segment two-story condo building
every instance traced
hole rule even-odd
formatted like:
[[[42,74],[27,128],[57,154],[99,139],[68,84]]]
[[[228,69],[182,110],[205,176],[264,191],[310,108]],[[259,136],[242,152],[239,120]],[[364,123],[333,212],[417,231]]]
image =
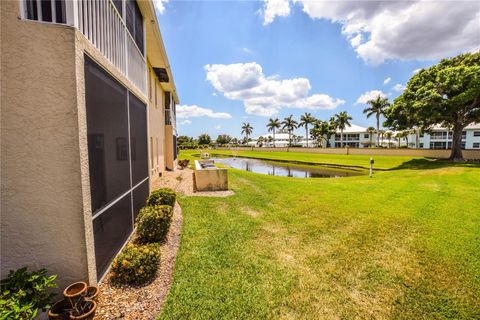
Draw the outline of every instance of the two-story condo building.
[[[152,1],[118,0],[13,0],[1,2],[1,276],[24,265],[34,268],[46,267],[52,274],[58,274],[60,287],[72,281],[85,280],[95,283],[106,273],[112,260],[133,232],[135,218],[149,193],[151,186],[163,171],[175,169],[176,149],[175,106],[179,101]]]
[[[453,132],[440,126],[435,126],[427,133],[420,133],[417,138],[416,133],[412,132],[405,137],[397,138],[398,132],[394,132],[386,129],[384,134],[380,136],[380,146],[385,147],[403,147],[425,149],[451,149]],[[353,124],[343,129],[343,147],[362,148],[366,148],[376,145],[377,134],[373,132],[369,132],[366,128]],[[480,149],[480,124],[471,124],[464,129],[462,136],[462,149]],[[271,147],[275,144],[276,147],[288,147],[289,135],[283,132],[276,133],[276,140],[270,139],[273,135],[271,134],[262,135],[263,139],[262,147]],[[327,147],[338,148],[342,147],[341,142],[341,131],[337,129],[335,134],[332,134],[327,145],[326,141],[322,142],[322,147]],[[306,146],[306,138],[303,136],[296,136],[292,135],[292,145]],[[317,142],[311,137],[309,137],[309,147],[317,147]],[[249,146],[259,146],[258,137],[249,142]],[[387,131],[392,134],[391,138],[387,139]]]

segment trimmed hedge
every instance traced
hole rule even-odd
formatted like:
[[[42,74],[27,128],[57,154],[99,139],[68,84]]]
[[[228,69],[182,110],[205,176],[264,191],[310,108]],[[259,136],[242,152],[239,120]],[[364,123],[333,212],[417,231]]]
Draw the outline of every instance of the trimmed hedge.
[[[140,285],[144,284],[153,278],[158,268],[160,257],[160,248],[159,244],[134,245],[130,243],[117,258],[115,258],[112,264],[112,283],[117,286],[125,284],[136,285]]]
[[[158,189],[152,192],[150,196],[147,199],[147,205],[149,206],[168,205],[172,207],[174,207],[176,199],[176,195],[174,191],[168,188],[161,188],[163,189]]]
[[[173,210],[171,206],[167,205],[158,205],[156,206],[147,206],[142,208],[137,219],[137,233],[139,242],[144,243],[149,243],[162,241],[166,238],[171,222],[173,214]]]

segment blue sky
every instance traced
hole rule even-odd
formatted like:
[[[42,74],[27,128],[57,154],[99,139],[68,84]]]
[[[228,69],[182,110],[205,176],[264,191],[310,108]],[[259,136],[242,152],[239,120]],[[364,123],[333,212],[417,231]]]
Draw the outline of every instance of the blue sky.
[[[181,1],[159,2],[158,19],[181,102],[177,122],[178,133],[195,137],[202,133],[209,133],[213,138],[224,133],[240,137],[242,122],[251,122],[255,136],[268,132],[265,125],[270,117],[284,118],[292,113],[297,120],[303,112],[310,112],[319,119],[327,119],[335,113],[346,110],[353,118],[353,123],[367,127],[374,124],[374,119],[367,119],[362,112],[365,105],[358,100],[364,94],[371,96],[368,92],[378,90],[392,99],[401,94],[401,88],[412,75],[414,70],[434,64],[439,58],[478,48],[480,43],[480,22],[475,22],[476,17],[480,17],[480,6],[473,2],[466,3],[463,11],[453,14],[436,27],[429,16],[435,14],[436,7],[425,7],[421,16],[410,4],[394,8],[396,12],[392,19],[392,8],[372,6],[370,1],[363,6],[334,2],[322,3],[317,8],[310,4],[294,4],[286,0],[272,0],[263,2],[247,1]],[[458,24],[458,16],[473,9],[471,24],[451,35],[445,35],[443,28],[449,28],[449,22]],[[412,36],[408,26],[391,26],[394,19],[413,21],[417,36]],[[341,22],[343,15],[348,16],[350,20]],[[452,44],[452,37],[463,38]],[[440,33],[445,39],[437,41]]]

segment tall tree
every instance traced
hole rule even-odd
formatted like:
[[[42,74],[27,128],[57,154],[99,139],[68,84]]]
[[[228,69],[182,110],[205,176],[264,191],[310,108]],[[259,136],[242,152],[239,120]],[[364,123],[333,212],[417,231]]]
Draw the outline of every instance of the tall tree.
[[[437,123],[453,130],[452,148],[450,159],[455,161],[463,160],[462,147],[462,132],[467,125],[476,122],[480,122],[480,52],[460,55],[449,59],[444,59],[432,67],[422,70],[411,78],[402,94],[395,100],[393,105],[387,109],[385,125],[393,127],[397,130],[409,129],[418,126],[422,131],[430,129]]]
[[[248,142],[248,138],[252,133],[253,131],[253,127],[249,124],[251,123],[243,123],[242,128],[242,129],[241,133],[245,135],[245,140],[247,144]]]
[[[298,126],[298,122],[293,119],[293,115],[289,115],[291,116],[284,118],[284,120],[282,122],[283,127],[282,128],[287,130],[289,134],[289,147],[291,147],[291,141],[292,143],[291,135],[294,129],[295,130]]]
[[[201,134],[198,138],[198,144],[201,145],[209,145],[211,142],[211,138],[208,134],[204,133],[205,134]]]
[[[342,148],[343,146],[343,132],[346,127],[351,125],[350,122],[350,120],[354,119],[345,111],[344,111],[337,114],[335,114],[335,120],[336,126],[339,130],[340,128],[341,136],[341,140],[340,144]]]
[[[219,134],[216,140],[216,141],[218,145],[222,146],[226,145],[230,143],[232,139],[231,136],[230,136],[226,134],[221,134],[220,136]]]
[[[385,112],[386,108],[390,106],[388,99],[379,95],[377,97],[373,99],[368,101],[367,104],[370,106],[363,110],[363,113],[366,114],[367,118],[369,118],[373,115],[375,115],[376,119],[377,139],[376,147],[378,147],[380,143],[380,136],[379,132],[380,128],[380,116],[385,114]]]
[[[372,147],[373,134],[376,132],[375,128],[374,128],[370,126],[370,127],[367,128],[367,132],[369,133],[369,139],[370,143],[369,147]]]
[[[387,139],[388,143],[388,148],[392,147],[391,146],[391,140],[393,136],[393,133],[391,131],[387,131],[385,134],[385,138]]]
[[[323,141],[328,142],[329,137],[328,136],[331,130],[330,125],[328,121],[324,121],[319,120],[315,121],[314,126],[310,131],[310,135],[317,141],[317,145],[320,147]]]
[[[281,128],[281,124],[278,118],[272,119],[274,118],[270,118],[269,121],[266,126],[267,126],[269,132],[273,132],[273,145],[275,148],[275,139],[276,129],[280,129]]]
[[[300,121],[300,122],[298,125],[298,127],[305,127],[306,135],[306,146],[308,149],[309,143],[309,132],[308,127],[310,124],[314,124],[316,120],[311,114],[306,112],[305,114],[301,116]]]

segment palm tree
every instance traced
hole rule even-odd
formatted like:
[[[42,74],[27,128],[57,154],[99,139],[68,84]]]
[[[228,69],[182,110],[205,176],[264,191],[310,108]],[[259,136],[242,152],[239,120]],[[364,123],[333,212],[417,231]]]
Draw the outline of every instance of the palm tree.
[[[272,136],[269,135],[267,139],[268,144],[271,145],[274,140],[273,140]]]
[[[242,128],[242,129],[241,133],[245,135],[245,140],[248,144],[248,139],[249,135],[251,135],[253,131],[253,127],[248,123],[243,123]]]
[[[265,142],[265,138],[262,136],[260,136],[257,140],[257,145],[260,147],[262,147],[264,142]]]
[[[289,147],[291,147],[291,137],[292,131],[296,129],[298,127],[298,123],[293,119],[293,115],[289,115],[291,116],[284,118],[283,122],[282,120],[283,129],[287,129],[289,134]]]
[[[310,133],[315,140],[317,141],[317,146],[321,146],[322,141],[326,141],[328,144],[328,138],[327,138],[331,130],[330,131],[330,126],[329,122],[317,120],[314,124],[314,126],[310,131]]]
[[[309,135],[308,126],[310,124],[314,124],[316,120],[311,114],[306,112],[305,114],[301,116],[300,121],[300,122],[298,125],[298,127],[305,127],[306,133],[306,147],[308,148],[309,137],[307,136]]]
[[[273,133],[273,145],[275,148],[275,135],[276,129],[277,129],[281,128],[281,124],[278,118],[273,119],[271,118],[270,117],[269,121],[266,126],[267,126],[269,132],[272,131]]]
[[[367,128],[367,132],[369,132],[369,133],[370,146],[368,147],[372,147],[372,143],[373,135],[375,132],[375,128],[374,128],[370,126],[370,127]]]
[[[388,148],[392,147],[391,146],[391,140],[393,136],[393,133],[391,131],[387,131],[385,134],[385,138],[387,139],[388,143]]]
[[[381,140],[381,141],[380,145],[383,146],[383,142],[384,138],[385,130],[382,130],[382,129],[378,131],[378,135],[380,136]]]
[[[343,132],[346,127],[351,125],[349,121],[353,119],[352,118],[346,111],[344,111],[337,114],[335,114],[335,120],[336,126],[339,130],[340,128],[341,136],[341,140],[340,144],[342,148],[343,146]]]
[[[384,114],[386,109],[386,108],[390,106],[388,99],[378,95],[377,97],[373,99],[368,101],[367,104],[371,106],[366,108],[362,111],[367,115],[367,118],[375,114],[376,118],[377,132],[377,147],[379,146],[380,138],[379,133],[378,135],[380,124],[380,116]]]

